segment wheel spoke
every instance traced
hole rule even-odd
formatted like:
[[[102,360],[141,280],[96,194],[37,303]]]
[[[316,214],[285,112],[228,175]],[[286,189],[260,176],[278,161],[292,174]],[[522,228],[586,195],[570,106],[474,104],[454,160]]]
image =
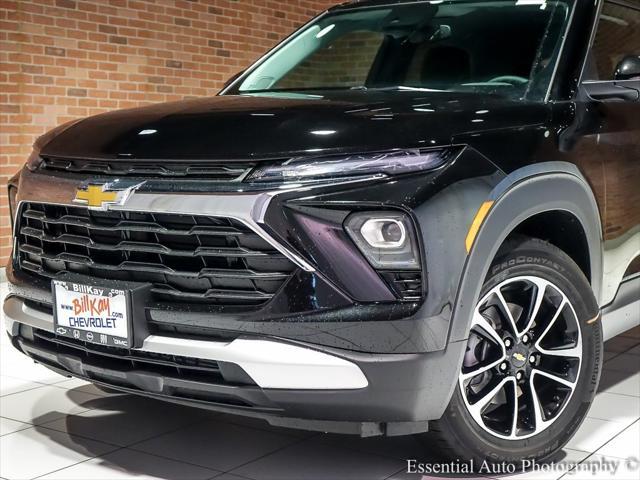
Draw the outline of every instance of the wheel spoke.
[[[575,388],[576,384],[558,376],[535,368],[532,372],[529,383],[531,394],[534,413],[535,425],[535,431],[538,432],[547,425],[553,422],[554,419],[544,420],[541,407],[540,402],[535,385],[535,378],[539,375],[547,378],[552,381],[559,383],[571,389],[571,395]]]
[[[523,331],[523,334],[531,329],[536,319],[545,296],[547,285],[546,283],[539,281],[533,282],[536,287],[535,299],[531,314],[526,326]]]
[[[564,296],[562,301],[555,312],[552,318],[548,324],[540,335],[535,344],[536,348],[539,350],[541,350],[540,344],[545,337],[551,329],[560,316],[561,313],[565,306],[568,302]]]
[[[538,395],[535,387],[534,382],[535,375],[533,373],[529,380],[529,387],[531,395],[531,400],[534,412],[535,430],[538,431],[544,426],[545,422],[542,416],[542,412]]]
[[[507,317],[512,330],[513,334],[519,337],[520,336],[515,320],[511,311],[503,295],[498,288],[495,293],[499,300],[501,305],[502,309]]]
[[[473,404],[469,405],[469,409],[472,416],[478,421],[484,423],[481,418],[483,409],[487,406],[490,401],[496,396],[498,392],[502,390],[507,383],[514,381],[513,377],[508,377],[503,379],[492,389],[480,399]]]
[[[539,346],[537,346],[538,351],[542,354],[551,356],[573,358],[581,358],[582,354],[582,348],[580,344],[572,347],[568,346],[565,348],[555,349],[551,350],[542,348]]]
[[[551,349],[542,348],[541,344],[545,337],[549,332],[559,318],[562,312],[567,305],[569,305],[568,300],[563,295],[563,300],[557,309],[552,319],[546,327],[534,345],[541,354],[558,357],[577,358],[582,358],[582,347],[580,337],[574,346],[567,345],[563,347]]]
[[[534,369],[532,372],[532,379],[537,375],[543,376],[551,380],[561,384],[570,388],[573,390],[575,387],[575,383],[567,380],[557,375],[538,369]]]
[[[518,415],[519,411],[518,404],[518,389],[517,384],[518,383],[514,382],[513,389],[513,417],[511,431],[511,436],[516,438],[517,431]]]
[[[503,356],[507,355],[506,354],[506,348],[503,341],[501,337],[498,333],[493,325],[476,309],[473,317],[472,324],[471,328],[478,327],[483,331],[500,346]]]
[[[506,359],[506,355],[504,355],[494,362],[487,365],[485,365],[473,370],[462,374],[460,378],[464,381],[477,376],[483,373],[488,371],[497,366]]]

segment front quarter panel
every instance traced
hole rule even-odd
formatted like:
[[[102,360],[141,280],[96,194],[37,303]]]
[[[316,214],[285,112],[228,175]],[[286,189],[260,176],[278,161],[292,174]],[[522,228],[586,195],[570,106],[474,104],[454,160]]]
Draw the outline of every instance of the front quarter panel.
[[[359,260],[348,263],[349,258],[341,252],[331,252],[332,248],[343,248],[339,242],[324,242],[322,249],[315,248],[312,243],[329,232],[336,231],[348,213],[355,210],[396,209],[404,211],[413,217],[422,248],[423,280],[425,291],[425,301],[413,303],[412,313],[401,318],[361,316],[361,321],[366,323],[367,335],[362,336],[362,324],[351,319],[341,322],[340,337],[349,340],[358,350],[397,353],[421,353],[446,349],[453,311],[459,284],[466,258],[465,238],[477,209],[504,177],[503,173],[486,158],[470,148],[465,148],[453,162],[438,172],[358,186],[354,185],[315,193],[301,198],[297,194],[276,196],[265,215],[265,223],[274,237],[302,255],[327,277],[327,281],[337,285],[359,305],[384,302],[386,297],[366,301],[362,294],[374,295],[377,287],[375,281],[367,288],[362,288],[365,282],[371,282],[369,267],[364,268]],[[323,222],[315,232],[307,230],[309,225],[318,225],[319,211],[325,211]],[[295,319],[299,322],[307,322],[311,319],[301,315]],[[326,227],[331,218],[336,218],[334,228]]]
[[[590,255],[592,286],[595,298],[600,298],[602,273],[602,240],[600,218],[595,197],[587,181],[575,165],[563,162],[542,162],[518,169],[506,177],[491,193],[488,200],[495,202],[480,230],[465,265],[452,322],[451,342],[468,338],[472,312],[491,264],[500,247],[511,232],[524,221],[538,214],[551,211],[563,211],[572,214],[580,223],[585,233]],[[598,313],[598,306],[596,302],[590,308],[595,317]]]

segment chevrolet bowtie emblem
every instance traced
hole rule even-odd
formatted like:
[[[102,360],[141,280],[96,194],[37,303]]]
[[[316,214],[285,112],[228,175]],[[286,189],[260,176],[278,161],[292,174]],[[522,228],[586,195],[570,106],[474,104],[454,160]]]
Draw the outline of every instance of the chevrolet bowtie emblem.
[[[128,186],[118,182],[99,184],[91,183],[83,186],[77,189],[74,202],[86,205],[92,209],[103,210],[107,210],[112,206],[119,205],[123,205],[131,193],[143,184],[141,183],[133,185],[129,184]]]
[[[513,358],[514,358],[520,362],[524,362],[526,359],[526,357],[520,353],[517,353],[517,352],[513,354]]]
[[[105,204],[112,203],[112,204],[117,202],[118,192],[104,191],[105,185],[89,185],[85,190],[79,189],[76,193],[75,201],[79,203],[83,203],[91,207],[103,208]]]

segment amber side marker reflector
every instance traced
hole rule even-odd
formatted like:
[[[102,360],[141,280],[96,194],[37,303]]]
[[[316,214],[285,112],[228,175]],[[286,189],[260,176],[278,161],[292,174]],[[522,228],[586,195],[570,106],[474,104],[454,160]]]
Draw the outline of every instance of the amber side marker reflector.
[[[469,254],[479,230],[487,215],[492,207],[494,203],[493,201],[487,201],[482,204],[476,215],[467,235],[466,240],[466,250]]]
[[[587,321],[586,323],[588,324],[592,324],[596,322],[601,319],[601,314],[598,314],[597,316],[592,319]]]

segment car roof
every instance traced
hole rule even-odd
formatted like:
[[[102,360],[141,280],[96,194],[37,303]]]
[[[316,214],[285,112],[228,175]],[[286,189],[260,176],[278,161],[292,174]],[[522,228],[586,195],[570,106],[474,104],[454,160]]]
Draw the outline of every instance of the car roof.
[[[384,5],[390,5],[406,3],[414,3],[427,2],[430,0],[352,0],[344,3],[340,4],[330,8],[329,10],[349,9],[363,7],[368,7]]]
[[[336,10],[357,8],[362,7],[370,7],[384,5],[390,5],[406,3],[414,3],[427,2],[430,0],[351,0],[330,8],[330,11]],[[606,1],[610,1],[614,3],[624,4],[636,8],[640,8],[640,0],[604,0]]]

